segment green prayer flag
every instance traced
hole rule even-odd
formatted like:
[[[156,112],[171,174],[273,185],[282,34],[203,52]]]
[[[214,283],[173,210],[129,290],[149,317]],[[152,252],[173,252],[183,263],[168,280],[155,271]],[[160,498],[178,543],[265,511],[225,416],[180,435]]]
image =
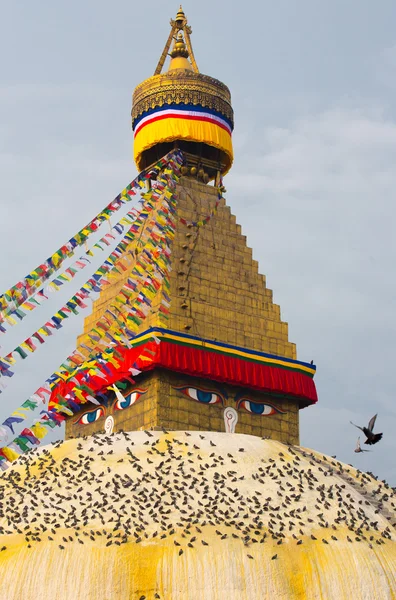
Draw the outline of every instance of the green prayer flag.
[[[27,399],[22,405],[23,408],[27,408],[31,410],[35,410],[36,407],[37,409],[38,403],[33,401],[29,399]]]
[[[20,356],[23,359],[27,358],[27,353],[19,346],[14,349],[14,352],[17,352]]]

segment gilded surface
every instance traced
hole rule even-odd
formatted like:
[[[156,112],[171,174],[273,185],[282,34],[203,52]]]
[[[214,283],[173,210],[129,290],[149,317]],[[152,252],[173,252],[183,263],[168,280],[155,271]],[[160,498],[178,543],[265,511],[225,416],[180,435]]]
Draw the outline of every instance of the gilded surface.
[[[197,222],[211,213],[217,203],[217,189],[183,177],[177,187],[178,199],[176,229],[171,248],[171,270],[169,278],[170,287],[167,291],[171,298],[170,313],[164,317],[159,311],[162,289],[154,300],[150,312],[140,327],[141,332],[154,325],[250,349],[295,359],[297,349],[288,339],[288,325],[281,320],[279,307],[273,302],[272,291],[267,288],[265,279],[258,271],[258,266],[235,218],[222,200],[216,213],[205,226],[191,228],[179,219]],[[234,404],[235,390],[226,385],[227,397],[224,405],[203,405],[183,395],[171,383],[172,377],[188,384],[189,378],[158,371],[138,377],[137,386],[147,387],[147,393],[134,405],[124,411],[110,411],[115,420],[115,429],[133,430],[161,427],[172,429],[194,429],[225,432],[224,406],[236,407],[238,412],[237,432],[271,437],[285,442],[298,443],[299,438],[297,401],[272,399],[252,391],[250,396],[257,402],[266,400],[286,412],[267,416],[251,414]],[[105,288],[93,306],[93,313],[85,319],[85,333],[91,329],[109,306],[128,276],[129,271],[114,277],[113,285]],[[90,434],[104,429],[103,417],[91,425],[74,424],[74,417],[66,426],[66,436]],[[210,381],[198,380],[196,385],[207,389],[214,385]],[[78,340],[90,345],[87,335],[82,334]]]
[[[172,103],[189,103],[210,108],[221,113],[233,122],[233,111],[231,105],[231,96],[227,87],[221,82],[209,76],[186,70],[176,70],[160,75],[156,75],[146,80],[136,87],[133,96],[132,121],[133,120],[150,109]]]
[[[261,437],[266,437],[286,443],[299,444],[299,415],[297,401],[275,398],[267,394],[170,372],[158,369],[154,372],[143,374],[136,378],[136,384],[124,394],[127,399],[131,393],[136,402],[123,410],[118,409],[115,397],[111,399],[108,406],[104,407],[103,413],[95,406],[87,405],[71,419],[66,422],[66,438],[90,435],[96,432],[103,432],[106,416],[113,416],[115,423],[114,431],[122,430],[129,431],[152,429],[217,431],[226,432],[224,410],[230,406],[237,411],[237,421],[234,433],[252,434]],[[101,414],[96,422],[84,425],[82,416],[87,412]],[[263,407],[263,414],[254,414],[250,412],[252,402],[257,407]],[[209,393],[212,404],[206,403]]]
[[[235,217],[222,199],[216,212],[206,225],[199,227],[186,225],[180,219],[197,222],[212,212],[217,202],[217,190],[212,186],[203,184],[188,178],[181,178],[177,191],[178,198],[175,235],[171,247],[171,271],[169,276],[171,304],[169,314],[165,317],[159,314],[161,290],[154,300],[149,314],[138,331],[143,331],[152,326],[159,326],[197,336],[289,358],[296,359],[296,346],[288,340],[288,325],[280,319],[280,308],[273,300],[273,292],[267,287],[265,277],[259,273],[258,264],[254,259]],[[133,267],[133,262],[127,271],[112,278],[112,285],[105,288],[93,305],[93,312],[85,319],[84,332],[89,331],[103,314],[127,279]],[[78,339],[89,345],[90,341],[83,333]],[[146,228],[151,224],[149,218]]]

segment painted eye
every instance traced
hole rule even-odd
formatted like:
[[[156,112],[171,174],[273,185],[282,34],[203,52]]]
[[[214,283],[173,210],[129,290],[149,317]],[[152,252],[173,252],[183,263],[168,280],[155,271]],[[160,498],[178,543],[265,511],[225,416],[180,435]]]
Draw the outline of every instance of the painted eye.
[[[202,389],[189,387],[183,388],[175,388],[190,398],[204,404],[223,404],[223,398],[218,393]]]
[[[253,402],[249,400],[243,399],[238,403],[238,408],[242,408],[251,413],[254,414],[266,416],[270,416],[278,413],[285,414],[285,412],[277,408],[270,404]]]
[[[86,425],[91,424],[98,420],[100,417],[104,415],[104,409],[101,407],[98,408],[90,412],[88,412],[84,414],[78,419],[77,423],[80,424]]]
[[[117,410],[123,410],[131,406],[135,403],[137,402],[137,400],[148,390],[144,390],[136,389],[123,398],[123,400],[119,399],[117,399],[114,405],[114,409]]]

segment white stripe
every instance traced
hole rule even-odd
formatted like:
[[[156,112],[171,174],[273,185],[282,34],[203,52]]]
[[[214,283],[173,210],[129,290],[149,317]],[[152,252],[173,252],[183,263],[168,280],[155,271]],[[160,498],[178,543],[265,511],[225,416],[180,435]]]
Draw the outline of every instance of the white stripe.
[[[226,127],[231,135],[231,128],[227,122],[221,118],[217,116],[210,113],[203,112],[199,111],[189,111],[174,109],[163,109],[156,112],[141,119],[135,129],[135,135],[142,125],[147,123],[159,116],[170,114],[184,116],[186,115],[194,117],[204,117],[210,119],[211,121],[220,123]]]

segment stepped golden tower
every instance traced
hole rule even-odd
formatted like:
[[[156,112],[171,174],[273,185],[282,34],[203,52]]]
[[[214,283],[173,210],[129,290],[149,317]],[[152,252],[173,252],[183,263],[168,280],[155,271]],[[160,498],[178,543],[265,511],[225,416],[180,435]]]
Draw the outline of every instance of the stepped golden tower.
[[[182,150],[184,161],[176,191],[175,234],[171,244],[171,271],[138,330],[136,341],[154,330],[160,342],[159,356],[149,370],[137,376],[135,387],[124,393],[133,403],[122,411],[110,408],[116,400],[113,392],[104,410],[93,408],[84,419],[84,409],[66,424],[67,437],[84,435],[103,430],[106,417],[111,416],[115,430],[161,429],[178,430],[232,431],[270,437],[284,442],[299,443],[299,409],[317,401],[313,379],[314,366],[296,360],[296,346],[288,340],[288,326],[281,319],[279,306],[273,303],[272,291],[268,289],[236,220],[222,196],[222,177],[231,167],[233,159],[232,134],[234,122],[230,91],[222,82],[199,72],[192,49],[187,19],[180,7],[175,20],[171,20],[171,31],[154,75],[137,86],[133,95],[132,120],[135,162],[139,170],[147,169],[166,153],[176,149]],[[89,334],[111,304],[130,275],[134,262],[100,294],[78,343],[93,346]],[[133,248],[135,259],[143,247],[144,233]],[[171,55],[168,70],[162,73],[167,53]],[[154,210],[146,227],[157,217]],[[166,314],[160,309],[166,304]]]

